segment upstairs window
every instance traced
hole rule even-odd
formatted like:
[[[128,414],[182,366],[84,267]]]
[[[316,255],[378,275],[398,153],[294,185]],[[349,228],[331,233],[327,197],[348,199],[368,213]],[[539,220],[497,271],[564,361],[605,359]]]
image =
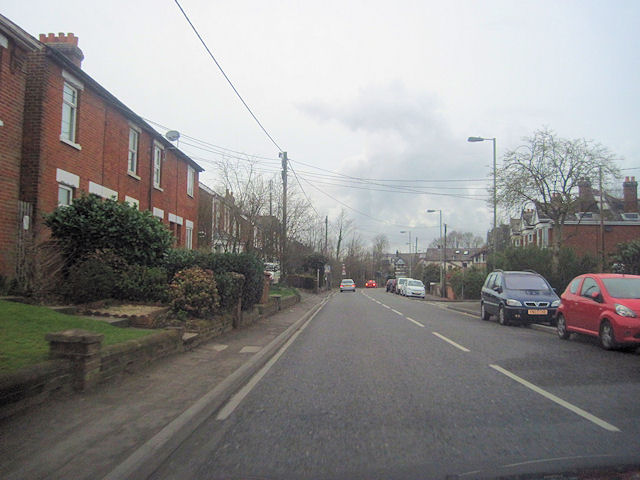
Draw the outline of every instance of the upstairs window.
[[[164,153],[163,149],[158,145],[154,145],[153,178],[153,186],[158,189],[161,189],[161,176],[162,164]]]
[[[193,198],[194,192],[195,174],[195,170],[190,166],[188,166],[187,175],[187,194]]]
[[[76,127],[77,119],[78,97],[78,90],[65,81],[63,89],[62,121],[61,124],[61,139],[72,143],[76,143]]]
[[[130,173],[137,174],[138,160],[138,150],[139,136],[139,132],[133,128],[130,128],[129,133],[128,163],[128,172]]]
[[[73,188],[62,184],[58,184],[58,206],[68,206],[72,204],[73,198]]]

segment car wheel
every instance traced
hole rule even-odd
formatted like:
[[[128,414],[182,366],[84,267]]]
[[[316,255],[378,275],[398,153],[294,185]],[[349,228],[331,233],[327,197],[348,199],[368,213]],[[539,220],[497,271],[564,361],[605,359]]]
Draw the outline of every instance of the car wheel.
[[[487,321],[489,320],[490,316],[490,314],[486,311],[484,303],[481,303],[481,311],[480,315],[482,320]]]
[[[498,320],[499,324],[503,326],[507,326],[509,323],[506,318],[505,315],[504,309],[501,305],[499,308],[498,316]]]
[[[599,337],[602,348],[606,350],[613,350],[619,347],[615,339],[615,335],[612,327],[609,321],[606,320],[602,322],[600,328]]]
[[[557,325],[556,325],[558,337],[563,340],[565,340],[569,339],[570,335],[571,335],[569,331],[567,331],[566,325],[566,321],[563,315],[559,314],[557,318]]]

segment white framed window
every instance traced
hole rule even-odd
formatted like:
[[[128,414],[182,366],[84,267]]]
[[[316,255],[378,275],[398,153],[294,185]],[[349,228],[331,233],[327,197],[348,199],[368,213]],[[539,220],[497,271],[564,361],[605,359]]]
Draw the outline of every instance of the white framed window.
[[[158,144],[154,144],[153,174],[153,186],[158,189],[161,189],[162,161],[163,161],[164,151],[162,147]]]
[[[195,170],[190,166],[188,166],[187,175],[187,194],[193,198],[194,192],[195,174]]]
[[[193,248],[193,222],[186,220],[185,223],[185,246],[188,250]]]
[[[61,124],[61,132],[60,136],[61,140],[65,140],[72,143],[76,144],[76,130],[78,101],[78,89],[73,86],[68,82],[64,82],[63,91],[62,119]]]
[[[73,188],[69,186],[61,184],[58,184],[58,206],[68,206],[72,204],[73,198]]]
[[[139,133],[136,129],[130,127],[129,132],[129,137],[128,160],[128,172],[133,174],[137,174],[138,160],[138,155]]]

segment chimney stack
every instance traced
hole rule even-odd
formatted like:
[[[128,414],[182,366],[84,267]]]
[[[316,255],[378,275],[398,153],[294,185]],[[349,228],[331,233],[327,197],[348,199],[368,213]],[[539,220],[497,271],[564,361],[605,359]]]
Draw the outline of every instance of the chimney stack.
[[[638,184],[636,181],[634,176],[630,177],[625,177],[625,181],[623,183],[623,190],[624,212],[629,213],[638,212],[638,201],[637,188]]]
[[[39,34],[39,41],[51,48],[63,54],[78,67],[81,68],[81,64],[84,58],[84,56],[81,50],[78,46],[78,38],[72,33],[65,34],[61,32],[57,36],[51,32],[47,35],[43,34]]]

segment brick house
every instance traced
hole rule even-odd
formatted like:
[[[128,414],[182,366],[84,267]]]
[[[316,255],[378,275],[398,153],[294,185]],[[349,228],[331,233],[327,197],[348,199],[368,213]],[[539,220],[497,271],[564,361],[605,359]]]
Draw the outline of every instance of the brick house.
[[[260,237],[258,233],[258,226],[252,223],[236,204],[233,194],[227,190],[224,197],[202,183],[199,183],[199,200],[198,221],[200,230],[198,236],[198,248],[219,252],[225,252],[240,253],[259,248],[258,241]]]
[[[194,233],[197,229],[198,203],[198,175],[203,169],[82,70],[83,53],[74,34],[40,35],[40,41],[32,40],[37,47],[29,52],[25,62],[26,82],[19,181],[19,197],[21,210],[17,223],[38,242],[48,238],[49,232],[43,224],[43,215],[69,203],[83,192],[134,204],[141,210],[149,210],[173,232],[177,246],[191,248],[195,245]],[[17,247],[19,258],[22,245]]]
[[[604,235],[604,251],[605,257],[616,251],[617,244],[640,239],[640,206],[638,201],[636,177],[626,177],[623,183],[623,198],[618,198],[602,191],[602,203],[600,199],[600,190],[593,189],[589,181],[583,181],[579,186],[579,191],[574,210],[564,223],[563,234],[563,245],[572,248],[579,254],[590,254],[597,257],[603,253],[601,225]],[[535,245],[546,249],[552,244],[554,232],[554,222],[546,217],[536,208],[524,210],[519,218],[511,219],[511,241],[514,246]]]
[[[8,279],[15,275],[17,241],[23,230],[19,227],[20,171],[21,165],[25,94],[27,81],[26,68],[27,55],[42,47],[35,39],[0,14],[0,170],[2,174],[0,178],[0,275]]]

